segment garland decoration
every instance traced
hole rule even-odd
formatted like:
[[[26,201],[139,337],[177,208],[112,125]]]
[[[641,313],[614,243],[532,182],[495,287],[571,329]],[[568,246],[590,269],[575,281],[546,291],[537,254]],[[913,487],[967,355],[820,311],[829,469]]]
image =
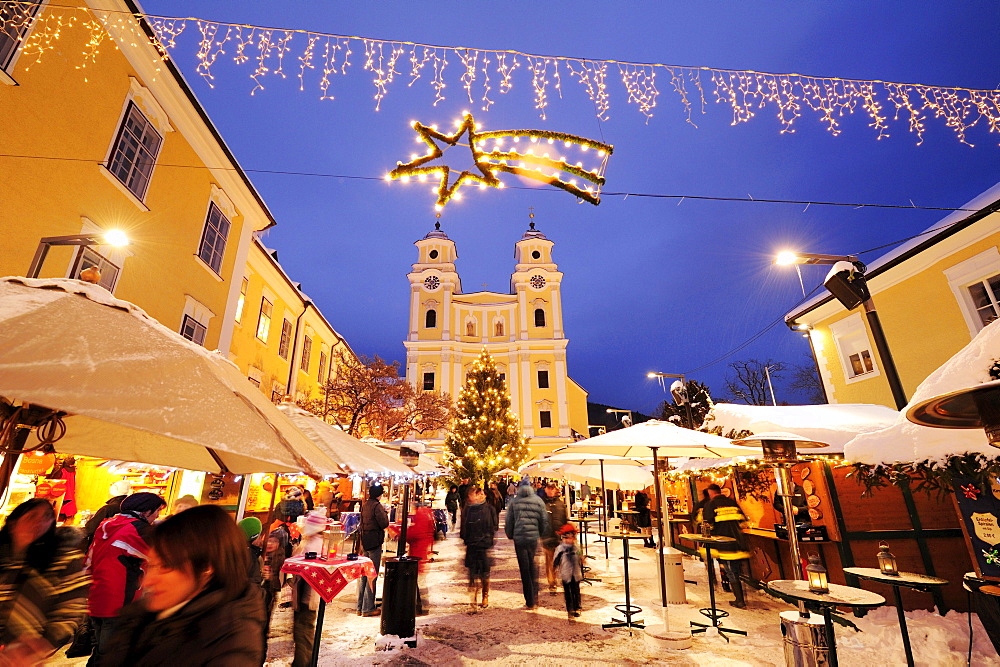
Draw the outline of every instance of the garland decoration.
[[[223,55],[235,65],[252,68],[253,94],[262,89],[268,77],[298,77],[300,91],[315,85],[322,100],[334,100],[334,82],[358,67],[371,76],[376,111],[394,83],[402,80],[410,88],[423,78],[433,93],[435,106],[445,100],[453,64],[458,86],[470,103],[487,110],[518,81],[530,79],[535,108],[543,121],[552,98],[563,99],[564,83],[575,83],[588,96],[600,120],[610,119],[614,82],[622,87],[626,101],[648,120],[654,116],[663,87],[671,91],[686,122],[696,126],[694,115],[705,114],[709,101],[730,109],[734,126],[767,112],[777,120],[781,133],[795,132],[795,121],[809,113],[835,136],[842,131],[839,118],[859,112],[865,114],[878,139],[890,137],[890,123],[901,123],[921,144],[930,120],[951,129],[959,141],[970,145],[968,134],[973,127],[1000,134],[1000,91],[802,75],[532,54],[510,50],[477,49],[222,22],[50,4],[39,10],[36,2],[14,0],[0,17],[0,33],[26,36],[21,56],[38,61],[49,52],[71,52],[56,43],[79,30],[85,31],[82,58],[77,67],[83,71],[97,56],[110,33],[117,49],[152,39],[163,60],[179,50],[186,36],[193,34],[197,74],[211,87]]]
[[[894,485],[902,488],[916,483],[915,489],[934,496],[945,497],[955,492],[953,483],[956,478],[964,478],[973,480],[979,489],[990,489],[994,478],[1000,476],[1000,457],[989,457],[981,453],[966,453],[951,456],[944,460],[924,460],[912,462],[873,465],[858,463],[853,463],[854,470],[848,474],[864,487],[863,497],[871,496],[878,489]]]
[[[414,120],[411,125],[418,135],[417,141],[425,143],[429,150],[422,156],[412,155],[409,163],[398,162],[396,168],[385,175],[387,181],[398,179],[408,183],[414,176],[423,183],[428,177],[440,176],[439,185],[433,190],[437,195],[436,209],[440,211],[453,198],[460,198],[459,187],[466,182],[476,183],[481,187],[503,188],[504,184],[495,176],[498,171],[514,174],[554,186],[597,206],[600,202],[600,189],[605,184],[604,171],[614,147],[604,143],[565,133],[540,130],[505,130],[478,132],[478,126],[470,113],[464,112],[462,120],[456,121],[457,131],[449,136],[440,132],[436,125],[428,126]],[[441,163],[429,164],[442,157],[447,149],[459,145],[470,148],[474,168],[461,171],[455,181],[450,181],[453,168]],[[556,142],[560,142],[560,154],[572,149],[578,150],[581,159],[572,165],[563,154],[556,158],[549,155],[556,150]],[[593,184],[581,187],[575,178],[563,179],[561,171]],[[590,170],[584,167],[584,160],[596,155],[596,162]],[[517,146],[521,139],[527,139],[528,147],[522,152]]]

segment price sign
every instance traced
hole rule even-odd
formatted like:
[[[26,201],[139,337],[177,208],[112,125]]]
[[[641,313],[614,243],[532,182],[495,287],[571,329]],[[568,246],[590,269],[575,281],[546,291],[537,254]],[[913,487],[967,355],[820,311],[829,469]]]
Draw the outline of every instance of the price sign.
[[[957,478],[954,483],[955,498],[967,544],[970,551],[977,576],[983,579],[1000,580],[1000,501],[995,490],[996,485],[985,486],[976,481],[966,478]]]

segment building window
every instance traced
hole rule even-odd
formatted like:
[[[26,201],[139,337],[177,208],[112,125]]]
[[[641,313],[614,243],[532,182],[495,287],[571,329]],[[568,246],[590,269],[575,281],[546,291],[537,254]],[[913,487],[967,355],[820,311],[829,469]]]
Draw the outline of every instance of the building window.
[[[549,388],[549,370],[537,370],[538,388]]]
[[[241,324],[242,315],[245,304],[249,284],[249,280],[245,277],[241,281],[241,286],[236,308],[235,320],[237,324]]]
[[[184,315],[180,332],[183,337],[200,345],[204,345],[204,342],[207,331],[207,327],[199,322],[189,315]]]
[[[119,267],[90,247],[81,247],[77,255],[70,273],[71,277],[79,280],[81,272],[88,268],[95,267],[99,270],[101,277],[98,284],[113,293],[120,271]]]
[[[134,102],[130,101],[117,135],[107,169],[124,184],[126,188],[140,200],[144,199],[154,165],[163,140],[160,135]]]
[[[551,428],[552,424],[551,419],[551,411],[544,410],[539,412],[539,428]]]
[[[198,256],[217,273],[221,275],[221,266],[230,227],[230,222],[222,213],[218,206],[213,201],[210,205],[201,240],[199,245]]]
[[[499,375],[502,382],[506,383],[506,373],[502,372]]]
[[[874,362],[874,356],[865,326],[860,314],[856,313],[829,326],[840,355],[845,376],[848,380],[876,373],[877,369]]]
[[[321,350],[319,358],[319,366],[317,378],[320,383],[325,382],[326,374],[326,369],[328,357],[327,353]]]
[[[261,370],[251,366],[248,371],[248,380],[255,386],[259,388],[261,387],[261,382],[263,374]]]
[[[266,297],[262,297],[257,329],[256,336],[260,341],[266,344],[268,340],[269,331],[273,309],[273,305]]]
[[[1000,274],[998,274],[970,285],[967,288],[972,299],[979,320],[984,327],[997,319],[1000,314],[1000,306],[998,306],[998,294],[1000,294]]]
[[[466,336],[474,337],[476,334],[474,321],[466,321]]]
[[[33,19],[40,6],[40,1],[34,2],[6,2],[0,3],[0,42],[0,69],[6,70],[12,61],[29,30]]]
[[[285,386],[280,384],[276,383],[272,386],[271,399],[272,403],[279,404],[284,400],[285,392]]]
[[[436,328],[436,310],[432,309],[428,309],[425,315],[425,328]]]
[[[435,372],[425,372],[423,375],[423,390],[428,391],[433,391],[435,387]]]
[[[311,357],[312,339],[306,335],[303,339],[303,344],[302,353],[300,361],[300,369],[305,372],[309,371]]]
[[[500,321],[495,322],[495,331],[494,335],[498,337],[504,336],[504,324],[502,320],[498,320]]]
[[[279,356],[287,360],[289,351],[292,333],[292,325],[289,319],[283,319],[282,328],[279,343]]]
[[[544,309],[539,308],[534,310],[534,325],[537,327],[542,327],[546,326],[546,320],[545,313]]]

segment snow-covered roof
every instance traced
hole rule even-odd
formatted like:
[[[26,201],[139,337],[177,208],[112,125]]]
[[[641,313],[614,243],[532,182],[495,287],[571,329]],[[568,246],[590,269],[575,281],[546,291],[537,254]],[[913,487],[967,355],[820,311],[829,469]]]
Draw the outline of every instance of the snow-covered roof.
[[[860,434],[844,446],[845,459],[872,464],[919,461],[923,460],[942,461],[953,455],[978,452],[1000,457],[1000,449],[990,446],[982,428],[966,429],[948,429],[920,426],[907,420],[903,410],[890,427],[879,430]],[[924,380],[916,389],[906,409],[930,398],[990,381],[988,369],[1000,356],[1000,324],[994,322],[986,327],[966,346]]]
[[[870,278],[898,259],[922,245],[940,236],[944,237],[952,233],[952,227],[973,215],[969,210],[955,210],[936,222],[922,233],[903,243],[887,253],[870,262],[866,262],[867,266],[866,275]],[[1000,200],[1000,183],[997,183],[965,204],[960,208],[980,211]],[[796,307],[785,315],[786,322],[793,319],[834,297],[825,290],[820,290],[820,293]]]
[[[806,439],[827,443],[829,447],[809,449],[809,454],[842,453],[844,445],[858,434],[886,428],[895,422],[900,413],[885,406],[865,404],[843,404],[788,406],[763,406],[721,403],[716,403],[708,415],[709,426],[722,426],[723,432],[747,430],[757,434],[773,431],[787,431]]]

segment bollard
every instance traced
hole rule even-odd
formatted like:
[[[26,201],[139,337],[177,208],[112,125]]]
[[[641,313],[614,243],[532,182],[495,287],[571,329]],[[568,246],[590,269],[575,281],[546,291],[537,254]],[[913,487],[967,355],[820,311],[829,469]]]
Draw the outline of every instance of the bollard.
[[[418,569],[419,558],[404,557],[400,558],[389,558],[384,561],[384,569],[383,596],[380,631],[382,635],[395,635],[412,648],[416,647],[415,619]]]
[[[784,639],[784,654],[786,667],[821,667],[829,664],[830,655],[825,625],[822,617],[817,615],[803,617],[798,610],[780,612],[781,631]]]

